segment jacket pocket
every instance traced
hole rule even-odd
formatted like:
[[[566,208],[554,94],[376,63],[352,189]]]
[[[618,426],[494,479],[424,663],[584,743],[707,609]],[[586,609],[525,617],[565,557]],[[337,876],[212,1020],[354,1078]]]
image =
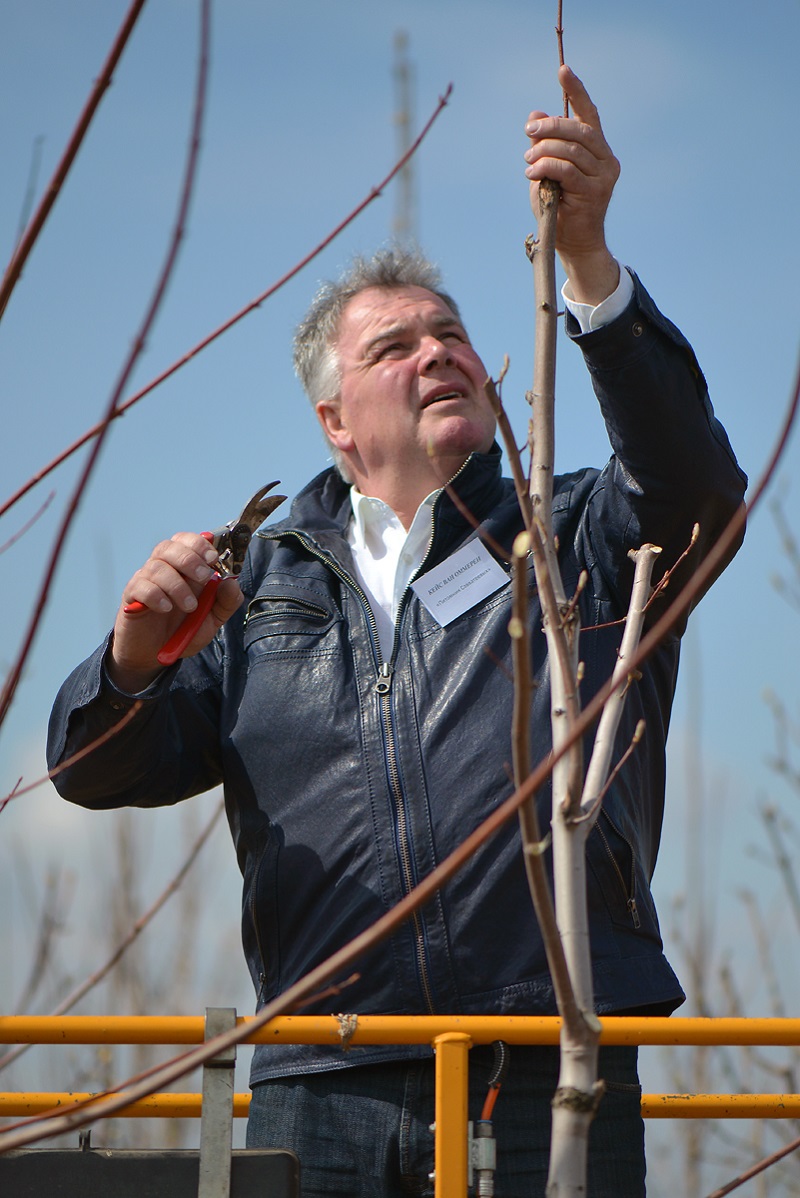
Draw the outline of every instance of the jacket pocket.
[[[256,596],[249,604],[245,619],[243,637],[245,652],[251,657],[288,654],[297,656],[329,652],[338,647],[338,638],[334,636],[332,644],[328,634],[342,621],[338,611],[325,606],[324,600],[288,593],[271,592]]]
[[[244,876],[244,898],[242,910],[242,936],[245,953],[256,990],[259,1007],[276,995],[280,989],[281,972],[280,945],[278,934],[277,867],[279,846],[275,837],[269,834],[262,844],[248,856]]]
[[[588,864],[601,891],[612,920],[629,931],[639,931],[642,926],[642,915],[639,904],[636,861],[632,846],[628,840],[619,830],[605,811],[601,811],[588,839],[586,850]]]

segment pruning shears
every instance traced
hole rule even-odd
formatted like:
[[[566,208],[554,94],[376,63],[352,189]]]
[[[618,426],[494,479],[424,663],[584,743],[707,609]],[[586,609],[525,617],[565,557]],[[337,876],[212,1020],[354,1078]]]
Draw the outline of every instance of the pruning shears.
[[[267,496],[267,492],[279,484],[277,480],[260,489],[247,503],[238,518],[215,530],[201,534],[220,553],[214,573],[205,585],[198,599],[198,607],[186,616],[176,631],[165,643],[157,655],[159,663],[165,666],[173,665],[186,648],[213,606],[217,590],[223,579],[240,575],[250,541],[258,528],[287,497],[282,495]],[[146,606],[137,600],[125,605],[124,611],[129,614],[144,611]]]

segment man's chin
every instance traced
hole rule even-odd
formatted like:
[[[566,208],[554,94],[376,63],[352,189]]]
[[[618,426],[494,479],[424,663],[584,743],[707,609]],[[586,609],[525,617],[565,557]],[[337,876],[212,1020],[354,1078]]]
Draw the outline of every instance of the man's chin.
[[[456,470],[474,453],[483,453],[488,452],[494,440],[486,442],[484,438],[479,439],[466,439],[428,445],[428,457],[432,462],[440,464],[440,472],[446,469],[449,477]]]
[[[472,452],[488,452],[494,440],[494,426],[488,430],[486,423],[468,417],[456,412],[450,414],[445,411],[448,404],[444,402],[439,405],[435,405],[427,411],[433,412],[436,407],[440,407],[434,427],[429,430],[428,443],[428,454],[434,457],[446,457],[461,456],[464,461]]]

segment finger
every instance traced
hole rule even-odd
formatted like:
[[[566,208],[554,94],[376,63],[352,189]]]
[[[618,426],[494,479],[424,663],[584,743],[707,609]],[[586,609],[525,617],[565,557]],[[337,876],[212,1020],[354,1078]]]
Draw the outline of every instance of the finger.
[[[136,600],[153,610],[168,612],[176,605],[183,611],[194,610],[195,583],[204,585],[213,573],[213,564],[219,559],[216,550],[200,535],[192,533],[180,533],[156,546],[144,566],[133,576],[123,596],[126,603]]]
[[[588,177],[598,176],[604,167],[602,161],[581,143],[548,138],[534,144],[523,156],[529,166],[525,173],[529,179],[548,177],[553,177],[542,173],[542,167],[547,171],[552,162],[559,162],[561,171],[565,168],[574,167],[579,174]]]
[[[565,65],[559,68],[559,81],[569,100],[576,118],[598,130],[602,129],[601,123],[598,111],[582,82],[569,66]]]
[[[132,578],[123,592],[123,602],[128,609],[133,601],[137,601],[152,611],[167,613],[176,608],[184,612],[194,611],[197,605],[196,595],[213,575],[212,567],[198,560],[196,567],[184,560],[180,571],[162,557],[152,557]]]
[[[205,619],[197,627],[191,640],[181,643],[176,656],[189,657],[203,649],[210,641],[219,629],[235,612],[245,600],[237,580],[233,578],[226,578],[217,587],[213,604]]]
[[[611,157],[611,151],[601,130],[584,121],[575,118],[555,117],[551,116],[528,122],[526,129],[531,144],[525,156],[536,150],[543,141],[563,143],[566,153],[569,147],[576,144],[580,145],[600,161],[604,161]]]
[[[218,552],[206,537],[200,534],[182,532],[174,535],[169,542],[162,543],[162,545],[172,545],[176,547],[184,547],[186,551],[198,558],[204,563],[214,565],[218,559]],[[193,566],[197,565],[190,556],[184,559]],[[174,561],[175,548],[167,560]],[[182,549],[178,548],[176,552],[181,553]]]
[[[211,611],[212,616],[219,626],[225,623],[238,609],[245,600],[236,578],[225,578],[217,590],[215,603]]]
[[[143,569],[135,574],[123,593],[123,610],[126,615],[136,614],[144,609],[166,615],[176,609],[187,614],[196,609],[197,603],[193,590],[177,572],[169,572],[163,567],[155,567],[148,571]]]
[[[540,121],[549,117],[546,112],[539,110],[534,110],[529,113],[525,126],[525,134],[532,137],[536,132]]]

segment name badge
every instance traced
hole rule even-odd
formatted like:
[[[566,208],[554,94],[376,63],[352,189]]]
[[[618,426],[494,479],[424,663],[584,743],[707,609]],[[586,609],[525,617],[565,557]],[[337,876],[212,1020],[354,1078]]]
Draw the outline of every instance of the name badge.
[[[412,589],[429,612],[443,628],[481,601],[499,590],[508,580],[508,575],[479,540],[474,539],[411,584]]]

